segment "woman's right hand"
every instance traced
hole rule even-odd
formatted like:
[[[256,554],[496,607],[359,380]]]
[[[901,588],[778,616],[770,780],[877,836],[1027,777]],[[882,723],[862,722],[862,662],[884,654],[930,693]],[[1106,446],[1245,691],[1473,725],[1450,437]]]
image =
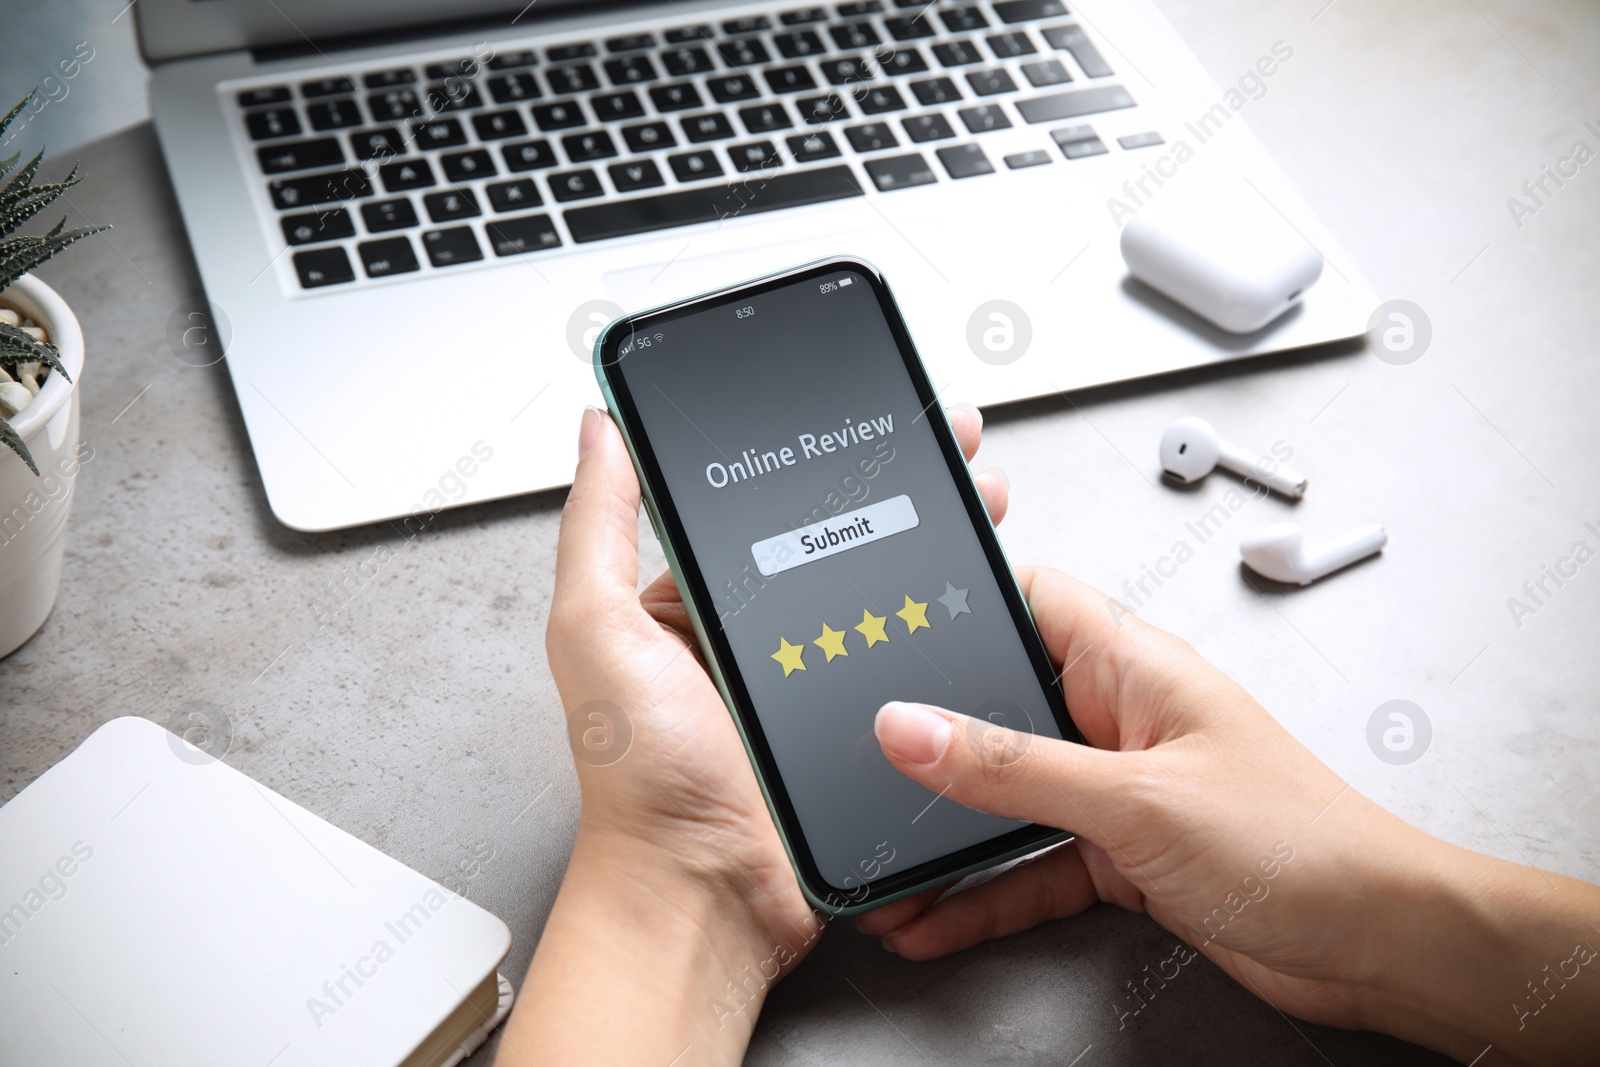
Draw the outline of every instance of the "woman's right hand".
[[[911,704],[887,704],[879,713],[876,733],[887,757],[903,774],[971,808],[1075,831],[1077,839],[949,897],[937,889],[863,915],[857,925],[909,960],[933,958],[1105,902],[1145,911],[1275,1007],[1317,1023],[1384,1030],[1471,1060],[1491,1041],[1498,1051],[1541,1062],[1595,1055],[1600,1039],[1600,961],[1582,967],[1591,996],[1565,994],[1536,1018],[1516,1013],[1525,981],[1574,956],[1574,942],[1599,943],[1600,889],[1445,845],[1383,810],[1353,789],[1282,728],[1247,692],[1179,639],[1144,623],[1101,594],[1056,571],[1022,570],[1017,574],[1087,746],[1009,732],[949,711]]]

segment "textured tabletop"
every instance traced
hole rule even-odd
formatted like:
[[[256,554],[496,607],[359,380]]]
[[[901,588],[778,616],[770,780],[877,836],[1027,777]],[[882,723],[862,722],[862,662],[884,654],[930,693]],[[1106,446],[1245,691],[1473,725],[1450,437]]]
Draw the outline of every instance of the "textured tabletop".
[[[1581,3],[1299,1],[1269,5],[1167,1],[1161,5],[1223,87],[1281,39],[1295,56],[1243,114],[1384,298],[1413,301],[1432,324],[1432,345],[1418,361],[1394,366],[1355,346],[1034,402],[991,413],[981,458],[1010,472],[1014,503],[1001,534],[1013,559],[1051,564],[1119,594],[1186,538],[1194,551],[1137,605],[1141,617],[1186,636],[1356,788],[1441,837],[1518,862],[1600,881],[1600,735],[1593,694],[1600,680],[1600,564],[1585,564],[1533,602],[1524,590],[1581,540],[1600,550],[1599,333],[1600,163],[1589,163],[1534,203],[1522,187],[1585,143],[1600,150],[1600,11]],[[82,420],[95,456],[80,475],[59,605],[39,636],[0,666],[0,800],[10,797],[111,717],[204,713],[231,735],[226,762],[503,917],[515,935],[506,973],[519,983],[574,839],[579,794],[543,649],[561,493],[447,512],[410,540],[387,525],[313,537],[285,530],[269,515],[224,365],[188,366],[169,347],[169,321],[204,305],[153,133],[141,126],[82,151],[87,181],[70,195],[77,214],[118,228],[40,271],[78,309],[88,342]],[[842,923],[771,997],[750,1052],[751,1063],[1396,1063],[1435,1058],[1400,1042],[1288,1020],[1200,958],[1131,1016],[1127,983],[1170,954],[1175,938],[1144,917],[1104,907],[936,963],[904,963]],[[1160,484],[1154,446],[1168,421],[1193,412],[1260,449],[1282,441],[1313,485],[1302,505],[1252,499],[1202,542],[1189,528],[1234,486],[1222,475],[1187,493]],[[1245,580],[1235,550],[1241,533],[1292,514],[1315,533],[1377,520],[1392,536],[1383,556],[1302,591]],[[1410,763],[1385,762],[1368,743],[1368,718],[1390,699],[1414,702],[1432,727],[1425,753]],[[422,306],[418,316],[447,332],[454,309]],[[647,573],[662,563],[645,523]]]

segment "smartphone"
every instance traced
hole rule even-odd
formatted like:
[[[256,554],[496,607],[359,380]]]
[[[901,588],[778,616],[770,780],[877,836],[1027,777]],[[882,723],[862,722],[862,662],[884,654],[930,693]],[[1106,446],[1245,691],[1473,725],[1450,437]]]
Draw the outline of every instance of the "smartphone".
[[[704,661],[733,715],[804,893],[818,909],[837,915],[857,913],[1065,839],[1068,832],[972,811],[896,772],[884,756],[872,730],[878,707],[891,700],[927,702],[977,717],[980,727],[956,738],[995,762],[1018,758],[1034,735],[1079,740],[1057,678],[905,322],[882,275],[867,262],[837,257],[621,318],[597,336],[595,374],[638,470],[645,505],[689,611]]]

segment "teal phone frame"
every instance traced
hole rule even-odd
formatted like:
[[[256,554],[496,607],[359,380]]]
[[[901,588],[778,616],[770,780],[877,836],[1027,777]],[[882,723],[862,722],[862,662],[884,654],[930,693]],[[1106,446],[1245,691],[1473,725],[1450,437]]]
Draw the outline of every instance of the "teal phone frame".
[[[873,894],[871,881],[851,890],[828,885],[816,874],[817,885],[810,884],[815,865],[799,857],[786,822],[787,798],[780,804],[763,769],[763,756],[754,745],[715,643],[711,640],[699,600],[685,571],[672,530],[665,528],[655,496],[665,488],[654,484],[651,468],[641,461],[640,445],[607,374],[607,352],[624,324],[667,313],[678,313],[696,304],[733,300],[746,291],[769,287],[813,273],[850,269],[870,278],[893,314],[890,322],[920,396],[935,393],[884,275],[869,263],[856,257],[836,256],[809,262],[740,283],[625,315],[608,324],[596,337],[592,357],[595,374],[609,412],[620,429],[638,477],[645,508],[689,616],[702,659],[735,724],[768,809],[804,895],[815,908],[832,916],[848,916],[864,912],[1071,839],[1073,833],[1034,824],[951,854],[955,857],[1022,834],[1027,840],[986,852],[981,858],[940,869],[882,894]],[[1011,569],[966,463],[959,464],[966,484],[958,485],[977,526],[990,559],[998,558],[995,577],[1019,624],[1019,633],[1037,669],[1041,658],[1054,682],[1044,689],[1064,738],[1082,740],[1068,712],[1059,682]],[[941,404],[934,402],[942,431],[954,443],[954,433]],[[936,859],[909,869],[895,879],[938,863]],[[863,891],[859,899],[851,899],[858,889]]]

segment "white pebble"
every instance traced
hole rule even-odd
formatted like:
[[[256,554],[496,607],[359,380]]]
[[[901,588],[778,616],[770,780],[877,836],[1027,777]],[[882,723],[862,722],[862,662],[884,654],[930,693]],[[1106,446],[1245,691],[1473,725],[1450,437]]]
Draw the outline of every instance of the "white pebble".
[[[37,326],[24,326],[20,328],[36,340],[41,341],[48,341],[49,339],[47,331],[43,327]]]
[[[0,385],[0,414],[8,418],[17,414],[29,406],[33,398],[33,394],[23,385],[15,382],[7,382]]]
[[[0,383],[10,382],[14,380],[9,372],[5,368],[4,366],[0,366]]]
[[[7,308],[0,308],[0,322],[15,326],[20,325],[20,316],[15,310]]]
[[[30,374],[22,374],[19,379],[19,383],[23,385],[33,396],[37,396],[40,391],[40,385],[34,375]]]

